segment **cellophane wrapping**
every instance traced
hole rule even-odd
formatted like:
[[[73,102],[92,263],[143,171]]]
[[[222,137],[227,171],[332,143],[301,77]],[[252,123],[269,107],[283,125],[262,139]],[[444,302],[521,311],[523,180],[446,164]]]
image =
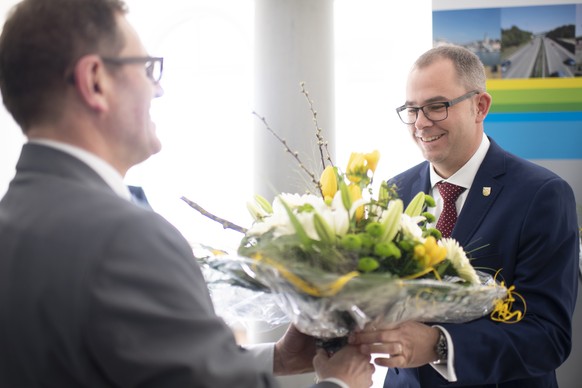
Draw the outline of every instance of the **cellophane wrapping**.
[[[329,339],[346,336],[350,331],[370,323],[377,328],[409,320],[431,323],[442,322],[463,323],[482,317],[492,312],[496,304],[507,296],[507,289],[490,275],[483,272],[477,271],[482,284],[476,285],[461,284],[453,276],[439,280],[424,279],[404,280],[385,273],[375,274],[362,274],[348,280],[334,295],[312,296],[302,291],[290,280],[287,271],[268,263],[234,255],[211,255],[199,256],[217,311],[228,322],[262,321],[275,326],[281,324],[291,322],[303,333],[324,339]],[[306,284],[324,285],[336,283],[340,276],[315,270],[309,267],[294,266],[290,272]]]

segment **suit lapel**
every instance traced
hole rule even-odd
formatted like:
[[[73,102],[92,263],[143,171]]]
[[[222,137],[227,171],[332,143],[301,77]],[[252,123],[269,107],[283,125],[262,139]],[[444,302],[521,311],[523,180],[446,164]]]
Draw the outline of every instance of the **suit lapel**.
[[[477,230],[486,217],[493,204],[503,189],[503,184],[495,178],[505,173],[505,155],[498,145],[491,140],[490,148],[477,173],[457,221],[451,237],[457,240],[461,245],[466,247],[470,250],[480,245],[476,239],[480,236],[474,236]]]
[[[425,162],[425,165],[419,170],[417,178],[410,183],[410,190],[407,194],[402,196],[402,200],[406,204],[410,203],[413,198],[421,191],[425,193],[430,193],[430,173],[429,175],[430,168],[430,164]]]

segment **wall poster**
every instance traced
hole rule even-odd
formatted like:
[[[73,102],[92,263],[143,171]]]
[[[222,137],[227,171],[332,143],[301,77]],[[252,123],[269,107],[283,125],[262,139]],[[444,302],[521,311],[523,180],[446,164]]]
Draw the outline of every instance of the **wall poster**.
[[[433,0],[433,45],[456,44],[469,48],[477,54],[485,66],[488,79],[487,87],[494,100],[491,112],[487,119],[486,131],[508,150],[528,159],[582,159],[582,2],[566,2],[547,0],[477,0],[460,2],[452,0]]]

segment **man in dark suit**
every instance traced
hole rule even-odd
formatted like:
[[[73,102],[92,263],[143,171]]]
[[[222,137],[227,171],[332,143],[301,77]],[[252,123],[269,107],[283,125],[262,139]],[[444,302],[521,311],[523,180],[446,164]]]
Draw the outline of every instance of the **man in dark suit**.
[[[232,332],[215,313],[202,274],[184,237],[160,216],[132,203],[123,178],[128,169],[161,149],[149,112],[151,100],[163,94],[160,82],[163,59],[149,56],[125,16],[125,5],[119,0],[23,0],[8,17],[0,37],[0,87],[4,103],[29,140],[24,146],[16,168],[16,175],[0,205],[0,387],[12,388],[119,387],[276,387],[273,374],[292,374],[315,370],[321,381],[316,387],[370,386],[373,370],[369,356],[361,354],[356,347],[348,347],[330,357],[320,351],[316,356],[314,340],[291,327],[279,342],[246,351],[237,346]]]
[[[527,303],[527,312],[520,322],[512,324],[494,322],[489,316],[463,324],[407,322],[385,330],[367,330],[354,336],[351,343],[361,343],[364,351],[390,354],[390,358],[383,357],[376,360],[377,364],[389,367],[384,387],[447,387],[451,386],[478,387],[557,387],[555,371],[567,358],[571,350],[572,318],[577,292],[577,272],[579,245],[574,195],[568,184],[555,174],[505,151],[484,134],[483,122],[489,110],[492,98],[486,91],[486,79],[483,66],[476,55],[462,47],[446,46],[429,50],[415,62],[408,79],[405,104],[397,110],[424,156],[426,161],[393,178],[402,199],[407,204],[420,190],[435,196],[437,220],[443,206],[441,196],[435,185],[440,181],[450,182],[465,189],[455,203],[458,218],[451,235],[471,253],[474,267],[493,273],[498,270],[507,287],[513,285]]]

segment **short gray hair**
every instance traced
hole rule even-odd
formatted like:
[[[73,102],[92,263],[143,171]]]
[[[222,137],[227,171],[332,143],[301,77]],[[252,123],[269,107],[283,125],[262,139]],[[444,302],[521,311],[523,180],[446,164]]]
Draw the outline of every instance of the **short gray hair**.
[[[486,76],[484,66],[478,56],[471,51],[463,47],[454,45],[444,45],[430,49],[419,57],[414,64],[414,68],[422,68],[432,64],[440,59],[448,59],[453,63],[461,84],[465,86],[467,90],[477,90],[481,92],[486,91]]]

